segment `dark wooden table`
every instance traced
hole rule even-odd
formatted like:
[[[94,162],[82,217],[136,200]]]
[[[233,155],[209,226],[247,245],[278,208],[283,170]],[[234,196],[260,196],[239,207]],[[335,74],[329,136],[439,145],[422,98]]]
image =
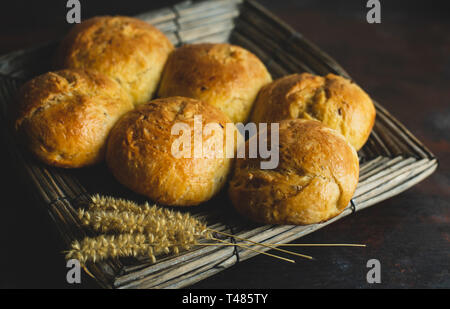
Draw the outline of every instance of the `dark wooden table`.
[[[404,193],[343,219],[301,239],[300,243],[365,243],[368,248],[299,248],[291,250],[316,256],[316,261],[300,261],[293,265],[261,255],[234,266],[193,286],[195,288],[385,288],[450,288],[450,278],[450,78],[450,20],[448,16],[448,6],[445,1],[434,1],[432,5],[422,1],[382,1],[382,24],[370,24],[366,22],[366,0],[314,1],[304,0],[278,1],[260,0],[264,5],[335,58],[363,88],[411,130],[440,159],[440,166],[432,176]],[[0,263],[1,267],[0,288],[94,288],[98,286],[84,274],[80,285],[66,284],[66,270],[62,244],[49,217],[28,194],[23,180],[15,176],[16,173],[2,153],[2,209],[0,229]],[[33,1],[15,0],[3,5],[0,14],[0,54],[59,38],[67,31],[65,1]],[[82,18],[103,14],[136,14],[143,11],[173,4],[178,1],[82,1]],[[381,284],[368,284],[366,280],[367,261],[374,258],[381,262]]]

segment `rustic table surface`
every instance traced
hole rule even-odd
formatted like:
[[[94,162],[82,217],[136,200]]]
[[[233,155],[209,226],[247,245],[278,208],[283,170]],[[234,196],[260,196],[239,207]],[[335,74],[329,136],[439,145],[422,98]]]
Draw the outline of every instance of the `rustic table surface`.
[[[367,248],[291,248],[291,250],[315,256],[315,261],[299,260],[295,265],[260,255],[230,268],[193,286],[195,288],[376,288],[450,288],[450,35],[449,5],[444,1],[434,1],[432,5],[422,1],[381,1],[381,24],[369,24],[366,20],[366,1],[354,0],[298,0],[280,1],[260,0],[260,2],[336,59],[362,87],[396,117],[438,157],[440,165],[437,171],[424,181],[404,193],[341,220],[298,240],[297,243],[367,243]],[[1,153],[2,171],[1,176],[3,195],[0,234],[1,247],[0,262],[1,267],[0,288],[97,288],[96,283],[83,273],[81,285],[66,284],[66,265],[61,251],[65,250],[48,214],[38,207],[24,186],[24,180],[15,176],[16,172],[8,163],[8,158]],[[15,0],[3,5],[0,14],[0,54],[59,38],[68,30],[65,1],[35,1]],[[83,19],[96,15],[107,14],[133,15],[145,11],[173,4],[178,1],[81,1]],[[368,284],[366,277],[369,268],[365,265],[369,259],[379,259],[381,266],[381,283]]]

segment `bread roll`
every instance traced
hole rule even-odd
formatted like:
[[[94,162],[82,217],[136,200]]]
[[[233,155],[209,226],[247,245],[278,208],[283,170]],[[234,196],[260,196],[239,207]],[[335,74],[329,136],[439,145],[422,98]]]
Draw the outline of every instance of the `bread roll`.
[[[227,152],[231,158],[238,144],[226,143],[226,124],[231,125],[233,134],[239,133],[227,116],[218,109],[208,104],[194,99],[181,97],[171,97],[162,99],[157,99],[141,105],[121,118],[111,132],[107,149],[106,161],[112,173],[118,181],[133,191],[143,195],[160,204],[174,206],[185,206],[196,205],[208,200],[216,194],[226,182],[232,161],[226,157]],[[211,132],[207,132],[206,126],[210,123],[216,123],[216,129]],[[200,124],[204,128],[193,135],[196,124],[198,129]],[[203,137],[201,147],[193,139]],[[188,131],[180,131],[175,125],[184,126]],[[217,140],[221,145],[212,146]],[[186,142],[180,142],[184,137]],[[196,152],[196,146],[201,152]]]
[[[163,68],[169,54],[173,49],[173,45],[165,35],[156,28],[145,22],[135,18],[118,16],[114,17],[108,16],[90,18],[73,27],[61,43],[56,60],[57,66],[64,68],[84,68],[96,70],[108,75],[118,81],[132,97],[134,104],[144,103],[153,97],[160,79]]]
[[[237,159],[232,179],[229,188],[229,197],[238,212],[258,222],[270,224],[290,224],[299,225],[316,223],[325,221],[341,213],[348,204],[354,193],[358,181],[359,165],[357,154],[353,147],[346,141],[342,135],[318,122],[313,120],[294,119],[281,121],[279,125],[279,165],[274,169],[264,170],[260,168],[261,158],[249,159]],[[269,126],[268,145],[271,143],[271,131]]]
[[[180,47],[170,55],[164,70],[158,94],[159,97],[182,96],[198,99],[206,102],[220,109],[234,122],[245,122],[248,118],[253,103],[261,87],[271,81],[271,77],[264,65],[254,54],[240,47],[228,44],[193,44]]]
[[[331,74],[324,76],[317,76],[307,73],[290,75],[276,80],[262,89],[253,107],[251,121],[258,123],[264,122],[268,123],[288,119],[302,118],[319,120],[327,126],[338,131],[358,150],[364,145],[369,136],[375,121],[375,108],[369,96],[358,86],[345,78]]]
[[[41,75],[26,83],[21,89],[19,95],[19,104],[15,123],[15,127],[19,135],[34,154],[45,163],[59,167],[74,168],[94,164],[103,160],[107,137],[111,128],[120,116],[133,108],[129,95],[123,90],[117,82],[102,74],[90,71],[80,70],[62,70]]]

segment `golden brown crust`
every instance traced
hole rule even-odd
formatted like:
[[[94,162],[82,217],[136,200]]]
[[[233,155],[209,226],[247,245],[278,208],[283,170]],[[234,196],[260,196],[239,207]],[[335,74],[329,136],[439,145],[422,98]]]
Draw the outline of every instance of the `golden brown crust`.
[[[62,70],[41,75],[26,83],[19,92],[19,104],[15,124],[15,128],[24,142],[37,157],[46,163],[54,166],[70,168],[80,167],[97,163],[103,160],[107,137],[111,128],[121,115],[133,108],[129,95],[122,89],[118,83],[103,74],[82,70]]]
[[[244,215],[256,221],[271,224],[293,224],[297,225],[317,223],[327,220],[341,213],[348,204],[355,190],[358,181],[359,171],[359,164],[356,152],[352,146],[336,131],[324,126],[320,122],[312,120],[295,119],[281,121],[279,129],[279,164],[277,168],[270,170],[264,170],[260,169],[261,158],[251,159],[237,159],[232,179],[229,188],[229,196],[236,209]],[[270,145],[270,132],[268,136]]]
[[[61,68],[84,68],[99,71],[117,80],[132,97],[135,104],[145,103],[154,95],[165,63],[169,54],[175,48],[166,36],[156,28],[145,22],[135,18],[119,16],[102,16],[89,19],[73,27],[61,43],[56,60],[57,66]]]
[[[154,201],[165,205],[182,206],[196,205],[206,201],[219,191],[226,181],[230,169],[231,159],[220,155],[220,148],[211,147],[204,151],[203,156],[194,157],[194,124],[195,116],[201,116],[203,128],[203,146],[215,138],[221,138],[219,131],[223,133],[223,139],[226,139],[226,124],[231,123],[228,117],[215,107],[194,99],[179,97],[161,98],[141,105],[121,118],[111,132],[107,149],[106,161],[112,173],[118,181],[135,192],[146,196]],[[172,127],[177,123],[185,123],[192,131],[186,135],[190,141],[189,152],[178,158],[172,154],[172,144],[182,136],[177,130],[172,134]],[[213,131],[210,135],[204,130],[207,123],[218,123],[218,131]],[[236,149],[227,147],[224,141],[222,154]],[[233,124],[233,130],[237,131]]]
[[[170,55],[165,68],[158,93],[158,97],[168,97],[176,95],[195,98],[206,102],[221,109],[234,123],[247,121],[253,103],[261,87],[271,81],[271,77],[264,65],[255,55],[240,47],[228,44],[205,44],[184,45],[176,50]]]
[[[358,86],[345,78],[331,74],[322,77],[307,73],[290,75],[279,79],[264,87],[259,94],[252,111],[251,121],[258,123],[263,122],[275,122],[285,119],[292,119],[299,118],[319,120],[327,126],[340,132],[358,150],[366,143],[374,124],[376,114],[374,106],[369,96]]]

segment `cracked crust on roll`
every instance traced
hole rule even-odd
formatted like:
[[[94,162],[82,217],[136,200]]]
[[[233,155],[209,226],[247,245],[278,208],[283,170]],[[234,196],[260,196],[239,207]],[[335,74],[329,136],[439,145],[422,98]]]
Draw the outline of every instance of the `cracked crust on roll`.
[[[314,120],[293,119],[281,121],[279,129],[279,165],[273,170],[264,170],[260,168],[261,158],[249,159],[237,159],[229,189],[229,196],[234,206],[238,212],[255,221],[270,224],[288,224],[301,225],[322,222],[339,215],[349,203],[353,195],[358,182],[359,170],[358,158],[355,150],[339,133]],[[269,146],[271,134],[269,129],[268,140]]]
[[[190,44],[180,47],[170,55],[163,73],[158,93],[159,97],[181,96],[195,98],[206,102],[222,110],[234,123],[247,121],[254,101],[261,87],[272,81],[271,76],[262,62],[252,53],[241,47],[228,44],[206,44]]]
[[[264,87],[259,94],[252,111],[251,121],[258,123],[269,123],[287,119],[294,119],[298,118],[318,120],[327,126],[340,132],[357,150],[361,149],[367,140],[374,125],[376,113],[372,100],[360,87],[349,80],[333,74],[329,74],[323,77],[306,73],[289,75],[279,79]]]
[[[73,27],[63,40],[59,48],[55,62],[58,68],[80,68],[96,70],[113,78],[132,96],[134,104],[144,103],[151,99],[155,93],[167,58],[174,48],[168,38],[160,30],[145,22],[135,18],[120,16],[102,16],[89,19]]]
[[[121,118],[111,132],[108,143],[106,159],[109,169],[118,181],[133,191],[143,195],[160,204],[174,206],[187,206],[196,205],[209,200],[225,185],[233,159],[224,157],[226,153],[233,155],[237,145],[226,144],[226,123],[232,124],[233,134],[240,134],[228,117],[218,109],[206,103],[194,99],[181,97],[171,97],[162,99],[157,99],[141,105]],[[195,157],[194,122],[196,116],[201,116],[203,131],[203,153]],[[205,126],[210,123],[215,123],[217,130],[208,133]],[[186,126],[187,132],[180,133],[174,124]],[[176,144],[182,137],[187,138],[185,144]],[[187,149],[186,153],[173,154],[173,151]],[[215,141],[221,142],[217,149],[212,145]]]
[[[102,74],[84,70],[62,70],[41,75],[24,84],[19,93],[18,107],[16,111],[15,128],[24,144],[41,160],[50,165],[68,168],[74,168],[94,164],[103,160],[107,137],[110,130],[120,116],[133,108],[130,98],[117,82]]]

